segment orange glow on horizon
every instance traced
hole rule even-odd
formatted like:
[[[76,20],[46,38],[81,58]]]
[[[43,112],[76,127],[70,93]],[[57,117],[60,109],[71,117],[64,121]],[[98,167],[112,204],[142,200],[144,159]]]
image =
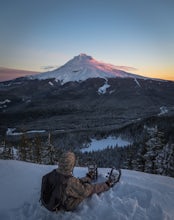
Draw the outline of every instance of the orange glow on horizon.
[[[167,68],[165,69],[160,69],[160,70],[152,68],[149,68],[148,70],[143,69],[143,71],[139,70],[141,71],[137,71],[137,74],[142,75],[146,77],[155,78],[161,79],[174,81],[174,70],[172,69]],[[152,71],[149,71],[150,70]]]
[[[118,66],[101,62],[98,61],[93,59],[93,60],[89,61],[91,62],[95,65],[96,65],[102,70],[104,70],[104,65],[105,67],[105,69],[111,70],[116,68],[124,71],[139,75],[146,77],[153,78],[161,79],[165,80],[174,81],[174,70],[173,72],[172,68],[165,68],[165,70],[161,68],[160,70],[151,67],[149,68],[142,68],[144,69],[139,68],[137,69],[133,67],[123,66]],[[29,70],[23,70],[19,69],[7,68],[0,67],[0,81],[4,81],[13,79],[19,77],[25,76],[28,75],[32,75],[40,73],[42,71],[36,70],[37,71]]]

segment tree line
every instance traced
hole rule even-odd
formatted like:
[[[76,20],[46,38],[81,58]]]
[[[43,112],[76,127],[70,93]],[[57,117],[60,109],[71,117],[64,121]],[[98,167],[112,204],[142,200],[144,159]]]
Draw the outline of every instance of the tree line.
[[[1,143],[0,150],[0,159],[13,159],[37,163],[42,164],[54,164],[58,162],[60,156],[64,151],[69,150],[73,151],[76,155],[77,161],[77,166],[85,166],[90,163],[95,162],[98,167],[112,167],[135,170],[150,173],[170,176],[174,178],[174,145],[173,134],[170,130],[165,132],[158,128],[158,126],[149,127],[144,125],[143,129],[138,133],[137,131],[137,136],[134,142],[128,146],[122,147],[117,146],[107,147],[103,150],[82,153],[77,145],[69,145],[70,140],[72,137],[72,144],[75,137],[74,135],[69,135],[70,139],[68,139],[66,135],[62,139],[62,143],[59,147],[52,144],[51,137],[50,133],[47,139],[43,139],[41,136],[37,135],[32,139],[29,139],[25,133],[22,135],[18,145],[14,146],[5,141]],[[66,148],[62,147],[65,140]],[[77,140],[73,142],[77,144]],[[81,138],[78,139],[82,142]]]

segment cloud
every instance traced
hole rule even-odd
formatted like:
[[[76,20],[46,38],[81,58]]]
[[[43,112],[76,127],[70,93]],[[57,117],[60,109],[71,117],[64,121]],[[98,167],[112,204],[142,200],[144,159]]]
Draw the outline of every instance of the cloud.
[[[55,66],[51,65],[47,65],[49,66],[41,66],[40,69],[47,71],[48,71],[58,68],[58,66],[54,65]]]
[[[138,69],[134,67],[124,66],[116,66],[118,70],[119,69],[125,71],[137,71]]]
[[[11,80],[16,78],[25,76],[29,75],[33,75],[38,73],[40,72],[35,71],[21,70],[9,68],[4,67],[0,67],[0,81],[4,81]]]

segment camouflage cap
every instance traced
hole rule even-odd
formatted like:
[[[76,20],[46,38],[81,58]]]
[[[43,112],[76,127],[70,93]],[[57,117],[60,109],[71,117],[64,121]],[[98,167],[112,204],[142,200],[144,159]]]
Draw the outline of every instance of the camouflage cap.
[[[58,165],[58,172],[68,175],[70,175],[72,172],[75,165],[75,154],[72,152],[66,152],[60,157]]]

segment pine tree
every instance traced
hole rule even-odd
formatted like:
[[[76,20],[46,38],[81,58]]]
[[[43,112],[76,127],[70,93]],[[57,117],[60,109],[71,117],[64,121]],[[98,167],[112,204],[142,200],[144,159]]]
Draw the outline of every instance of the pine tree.
[[[21,137],[20,143],[19,146],[19,151],[18,149],[19,155],[19,159],[23,161],[27,161],[27,152],[28,140],[24,132]]]
[[[147,151],[144,145],[143,144],[139,144],[137,148],[138,148],[137,151],[136,153],[135,151],[135,156],[136,154],[135,158],[132,163],[133,163],[133,170],[135,170],[139,171],[144,172],[145,168],[145,160],[144,156],[147,152]]]
[[[1,144],[1,148],[0,146],[1,150],[0,157],[3,159],[13,159],[13,150],[11,145],[10,144],[6,144],[8,143],[4,140]]]
[[[41,139],[39,135],[36,135],[34,139],[33,146],[33,162],[41,164],[42,162],[42,144]]]
[[[173,144],[168,144],[168,148],[167,150],[168,154],[166,159],[167,163],[166,174],[169,176],[174,177],[174,144],[172,143]]]
[[[147,130],[149,134],[150,138],[149,139],[145,144],[146,153],[144,154],[145,164],[145,168],[144,170],[145,172],[157,174],[159,171],[159,169],[161,162],[159,159],[159,156],[164,146],[164,134],[161,132],[159,132],[157,126],[154,127],[156,128],[147,128]]]
[[[27,156],[28,161],[33,162],[34,162],[34,159],[33,150],[35,146],[34,145],[34,141],[32,140],[28,143]]]
[[[170,143],[168,143],[163,147],[163,151],[162,149],[161,154],[158,155],[157,159],[159,163],[160,166],[158,168],[158,173],[162,175],[167,175],[173,177],[174,177],[174,144]]]
[[[46,163],[50,164],[54,164],[55,150],[54,146],[51,144],[51,134],[49,131],[48,138],[46,145],[46,147],[48,162]]]
[[[126,156],[125,160],[123,164],[123,168],[128,169],[134,169],[135,165],[135,154],[136,156],[135,152],[137,151],[136,146],[133,145],[129,145],[131,146],[125,147],[126,152]]]

